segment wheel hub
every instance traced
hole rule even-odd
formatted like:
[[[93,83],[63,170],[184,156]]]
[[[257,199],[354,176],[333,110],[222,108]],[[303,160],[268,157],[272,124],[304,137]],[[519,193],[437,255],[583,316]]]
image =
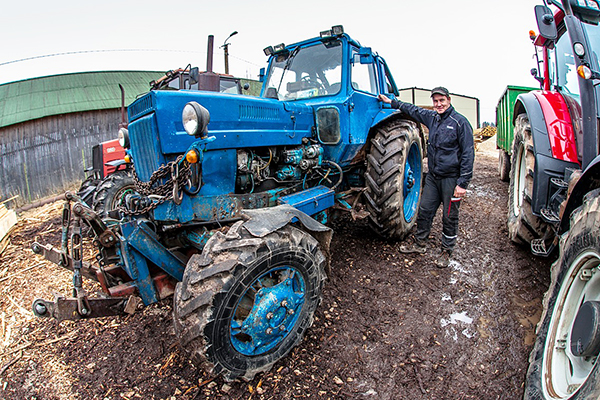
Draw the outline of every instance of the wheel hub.
[[[406,167],[405,180],[406,184],[406,188],[410,190],[414,186],[415,180],[414,175],[412,169],[408,163]]]
[[[600,352],[600,301],[586,301],[579,309],[571,330],[570,341],[570,348],[573,355],[581,357],[589,357],[598,355]]]
[[[235,348],[242,353],[248,355],[254,355],[261,354],[271,349],[281,342],[295,325],[305,300],[304,291],[298,287],[298,274],[290,273],[284,280],[277,284],[269,287],[263,287],[256,292],[252,308],[247,316],[241,321],[233,320],[231,328],[232,341]]]

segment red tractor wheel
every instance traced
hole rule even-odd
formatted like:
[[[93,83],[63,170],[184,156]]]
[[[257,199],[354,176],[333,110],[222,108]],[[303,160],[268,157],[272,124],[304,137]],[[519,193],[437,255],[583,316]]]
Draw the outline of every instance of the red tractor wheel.
[[[532,240],[541,238],[549,225],[540,218],[534,215],[532,209],[532,199],[534,184],[534,175],[535,163],[534,146],[530,123],[526,114],[519,114],[516,120],[515,126],[510,178],[508,213],[508,229],[510,241],[520,244],[529,244]]]

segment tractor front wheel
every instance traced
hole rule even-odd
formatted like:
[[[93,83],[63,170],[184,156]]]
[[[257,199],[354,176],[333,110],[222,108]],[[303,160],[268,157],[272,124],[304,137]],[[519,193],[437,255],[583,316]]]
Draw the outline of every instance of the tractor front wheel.
[[[534,215],[532,208],[532,201],[533,189],[535,184],[534,179],[535,161],[534,146],[530,123],[526,114],[520,114],[517,118],[515,124],[510,180],[508,215],[507,223],[510,241],[520,244],[529,244],[532,240],[541,238],[548,226],[541,218]]]
[[[196,365],[212,374],[222,374],[226,380],[242,379],[250,380],[259,372],[269,370],[275,362],[287,355],[301,340],[305,332],[312,324],[315,310],[320,301],[325,274],[324,270],[326,260],[316,240],[305,232],[290,226],[284,227],[261,238],[251,236],[239,223],[231,228],[226,236],[218,232],[207,242],[202,255],[193,255],[186,267],[182,282],[177,284],[174,299],[174,325],[180,344]]]
[[[367,167],[365,175],[366,185],[365,197],[367,201],[366,205],[370,215],[370,223],[375,232],[388,239],[401,240],[407,235],[416,222],[416,218],[421,196],[422,174],[422,149],[420,136],[416,123],[406,120],[396,120],[378,128],[372,140],[369,152],[367,156]]]
[[[600,398],[600,257],[600,238],[597,231],[600,226],[600,188],[590,192],[585,196],[583,205],[572,214],[570,230],[561,237],[560,244],[560,256],[552,267],[552,279],[550,287],[544,298],[544,310],[537,331],[537,339],[530,357],[530,364],[527,374],[525,399],[547,400],[552,399],[596,399]]]

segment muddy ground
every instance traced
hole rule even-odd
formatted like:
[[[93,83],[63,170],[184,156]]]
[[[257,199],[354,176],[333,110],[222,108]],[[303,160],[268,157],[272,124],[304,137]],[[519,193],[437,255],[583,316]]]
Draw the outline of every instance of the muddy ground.
[[[498,181],[496,151],[486,145],[489,151],[477,151],[475,176],[461,208],[460,238],[450,268],[441,270],[433,266],[431,254],[439,244],[440,226],[439,215],[432,233],[433,248],[424,256],[406,256],[398,252],[398,246],[376,238],[364,223],[342,220],[334,223],[332,273],[324,291],[324,298],[305,340],[269,372],[258,374],[253,381],[228,383],[197,370],[179,350],[173,333],[170,301],[150,306],[131,316],[62,323],[34,318],[29,308],[36,297],[51,299],[53,293],[70,294],[71,274],[37,257],[29,250],[32,240],[60,244],[60,202],[25,213],[0,257],[0,398],[11,399],[276,399],[515,399],[522,396],[527,360],[534,338],[534,328],[541,312],[541,300],[549,282],[549,259],[536,259],[526,250],[508,243],[505,222],[508,184]]]

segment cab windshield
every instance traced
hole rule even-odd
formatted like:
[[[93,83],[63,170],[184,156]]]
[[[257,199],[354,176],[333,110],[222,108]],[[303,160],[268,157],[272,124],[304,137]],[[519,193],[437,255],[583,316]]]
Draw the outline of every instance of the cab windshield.
[[[302,47],[297,47],[287,53],[274,56],[275,58],[271,64],[267,79],[267,85],[263,96],[283,100],[296,100],[329,95],[338,93],[341,87],[342,65],[342,48],[340,40]]]

